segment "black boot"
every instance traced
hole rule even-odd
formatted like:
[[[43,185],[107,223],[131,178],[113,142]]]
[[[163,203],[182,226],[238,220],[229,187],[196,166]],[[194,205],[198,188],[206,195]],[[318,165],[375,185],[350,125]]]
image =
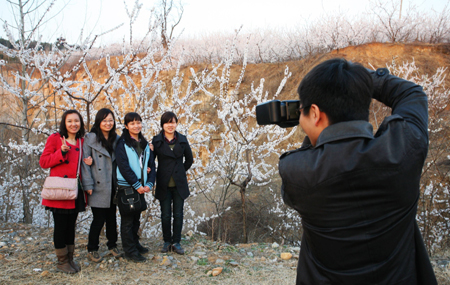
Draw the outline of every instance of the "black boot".
[[[132,255],[125,253],[125,255],[124,255],[126,259],[136,262],[145,262],[147,260],[144,256],[139,253],[131,254]]]
[[[149,249],[143,246],[142,246],[139,242],[136,246],[137,249],[140,254],[145,254],[149,252]]]

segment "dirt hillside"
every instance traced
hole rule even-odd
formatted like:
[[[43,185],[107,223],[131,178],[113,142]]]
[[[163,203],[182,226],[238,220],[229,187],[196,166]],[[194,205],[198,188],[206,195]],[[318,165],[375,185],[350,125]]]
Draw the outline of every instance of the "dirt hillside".
[[[266,80],[269,93],[274,94],[279,83],[282,78],[285,67],[288,66],[292,74],[291,80],[289,80],[284,91],[282,93],[283,99],[291,98],[297,98],[296,90],[303,77],[316,65],[328,59],[339,57],[355,62],[358,62],[368,68],[380,68],[392,63],[394,61],[399,65],[405,62],[410,62],[415,61],[421,72],[429,74],[434,74],[439,67],[450,67],[450,44],[433,45],[423,44],[393,44],[371,43],[358,46],[351,46],[343,49],[335,50],[331,53],[323,54],[302,60],[284,63],[248,65],[246,76],[246,82],[256,82],[263,76]],[[447,76],[447,87],[450,83],[450,76]]]
[[[252,83],[259,83],[260,78],[265,78],[265,88],[270,94],[274,94],[277,90],[279,83],[283,77],[287,65],[292,73],[291,79],[287,82],[286,87],[282,93],[282,98],[292,98],[297,97],[296,90],[302,78],[317,64],[330,58],[341,57],[351,61],[358,62],[369,68],[375,68],[386,67],[386,64],[390,64],[394,61],[398,64],[414,61],[423,73],[433,74],[438,67],[446,67],[450,66],[450,44],[435,44],[435,45],[419,43],[415,44],[414,43],[404,44],[369,43],[362,45],[349,47],[332,51],[331,53],[321,54],[296,61],[277,63],[248,64],[242,85],[240,94],[245,94],[250,88]],[[89,63],[89,68],[92,75],[96,81],[101,82],[107,78],[107,69],[105,59]],[[181,73],[184,74],[185,83],[186,85],[191,74],[190,70],[191,66],[197,73],[205,68],[210,69],[212,65],[203,64],[185,66],[181,68]],[[165,71],[159,77],[164,80],[169,92],[171,84],[170,81],[175,73],[175,71]],[[230,84],[232,88],[240,74],[240,66],[236,65],[232,67]],[[81,80],[88,76],[81,68],[72,79]],[[137,79],[140,75],[128,74],[133,78]],[[135,80],[137,87],[140,87],[140,80]],[[114,66],[115,61],[113,58],[111,61]],[[450,75],[447,79],[450,83]]]

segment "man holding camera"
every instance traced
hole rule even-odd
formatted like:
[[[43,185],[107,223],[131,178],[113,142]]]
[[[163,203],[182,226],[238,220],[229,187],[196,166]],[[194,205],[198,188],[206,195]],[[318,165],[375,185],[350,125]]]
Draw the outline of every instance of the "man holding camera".
[[[362,66],[342,59],[332,59],[317,65],[304,78],[298,88],[300,100],[300,124],[307,136],[300,149],[285,153],[280,157],[279,170],[282,180],[282,195],[285,203],[299,212],[302,218],[303,234],[297,272],[297,284],[437,284],[422,237],[415,219],[420,191],[421,171],[428,151],[427,110],[427,97],[420,86],[389,74],[387,68],[371,72]],[[375,135],[369,121],[369,107],[372,97],[392,108],[392,115],[385,118]]]

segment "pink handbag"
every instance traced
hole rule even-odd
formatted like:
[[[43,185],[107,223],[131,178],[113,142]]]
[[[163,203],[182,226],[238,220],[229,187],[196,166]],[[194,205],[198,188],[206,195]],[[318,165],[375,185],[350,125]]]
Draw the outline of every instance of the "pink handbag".
[[[41,198],[48,200],[73,200],[77,199],[78,193],[78,185],[81,156],[82,149],[81,146],[81,140],[79,141],[80,149],[80,153],[77,170],[77,178],[67,178],[52,176],[46,177],[41,194]]]

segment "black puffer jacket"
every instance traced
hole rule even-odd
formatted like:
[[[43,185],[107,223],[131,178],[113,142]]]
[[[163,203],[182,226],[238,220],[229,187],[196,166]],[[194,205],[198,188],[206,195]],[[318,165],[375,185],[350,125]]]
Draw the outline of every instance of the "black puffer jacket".
[[[173,151],[171,149],[161,133],[153,137],[152,143],[154,146],[154,153],[158,160],[155,197],[159,200],[165,200],[167,188],[171,175],[174,179],[177,190],[182,198],[185,199],[190,195],[186,173],[193,163],[193,155],[189,144],[185,136],[176,132],[177,139]]]
[[[285,202],[299,212],[302,218],[303,231],[296,284],[437,284],[419,229],[415,219],[419,194],[421,171],[427,155],[428,145],[427,118],[427,97],[420,86],[388,74],[386,68],[371,72],[374,79],[374,98],[392,107],[392,114],[383,121],[375,135],[371,125],[365,121],[342,122],[328,126],[319,136],[315,148],[306,140],[300,149],[283,154],[280,159],[279,170],[283,182],[282,195]]]

